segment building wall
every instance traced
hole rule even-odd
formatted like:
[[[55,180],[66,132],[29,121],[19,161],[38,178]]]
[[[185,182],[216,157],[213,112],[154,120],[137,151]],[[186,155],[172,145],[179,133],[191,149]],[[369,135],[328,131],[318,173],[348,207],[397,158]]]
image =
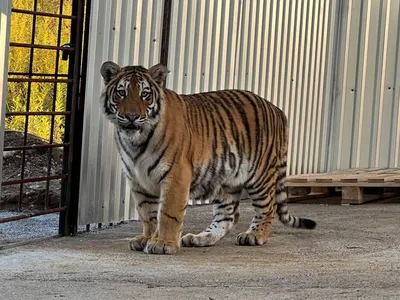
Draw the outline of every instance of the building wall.
[[[251,90],[271,101],[285,111],[289,121],[289,174],[313,173],[357,166],[363,167],[376,166],[400,166],[399,77],[399,0],[374,1],[328,0],[247,1],[177,0],[172,3],[168,67],[171,71],[167,79],[167,87],[179,93],[191,93],[229,88],[237,88]],[[139,64],[148,67],[160,61],[163,1],[93,0],[91,21],[85,113],[79,224],[109,222],[135,218],[134,202],[130,195],[125,178],[121,173],[119,159],[113,138],[113,128],[102,115],[99,106],[99,96],[103,85],[99,70],[103,61],[112,60],[122,65]]]
[[[360,1],[343,0],[341,8],[340,36],[338,47],[339,51],[334,93],[334,99],[331,110],[333,115],[331,132],[332,138],[330,149],[330,169],[342,169],[352,167],[400,167],[400,19],[400,0]]]
[[[319,172],[327,170],[328,144],[328,131],[330,120],[331,91],[333,76],[331,71],[334,60],[334,47],[338,1],[332,0],[296,1],[266,1],[262,0],[246,1],[208,1],[173,1],[171,30],[168,67],[171,71],[167,81],[167,87],[179,93],[190,93],[229,88],[235,88],[251,90],[280,107],[288,115],[290,140],[289,145],[288,174]]]

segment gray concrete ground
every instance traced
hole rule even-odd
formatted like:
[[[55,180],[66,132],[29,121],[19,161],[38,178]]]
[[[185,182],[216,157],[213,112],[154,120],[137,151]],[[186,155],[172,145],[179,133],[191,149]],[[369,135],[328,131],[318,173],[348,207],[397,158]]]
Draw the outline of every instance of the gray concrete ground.
[[[293,214],[314,219],[319,223],[315,231],[293,230],[275,221],[273,232],[267,244],[260,247],[241,247],[234,244],[236,234],[246,229],[251,219],[252,209],[248,202],[241,205],[242,216],[240,222],[232,233],[214,247],[202,248],[182,248],[178,254],[171,256],[158,256],[129,251],[127,242],[130,237],[140,232],[140,225],[135,222],[94,233],[87,233],[72,237],[59,238],[6,250],[0,251],[0,299],[115,299],[280,299],[400,299],[400,245],[399,224],[400,205],[395,203],[374,203],[355,206],[308,204],[290,204],[290,210]],[[198,232],[207,226],[211,216],[211,206],[190,207],[185,222],[185,232]]]

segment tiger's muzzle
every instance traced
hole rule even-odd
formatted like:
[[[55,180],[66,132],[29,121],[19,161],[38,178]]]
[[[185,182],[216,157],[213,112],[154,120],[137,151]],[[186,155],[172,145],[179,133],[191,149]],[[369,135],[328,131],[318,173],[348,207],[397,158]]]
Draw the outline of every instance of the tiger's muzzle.
[[[140,130],[143,124],[144,118],[139,115],[127,113],[128,114],[123,114],[117,113],[117,122],[118,126],[126,130],[133,130],[135,131]]]

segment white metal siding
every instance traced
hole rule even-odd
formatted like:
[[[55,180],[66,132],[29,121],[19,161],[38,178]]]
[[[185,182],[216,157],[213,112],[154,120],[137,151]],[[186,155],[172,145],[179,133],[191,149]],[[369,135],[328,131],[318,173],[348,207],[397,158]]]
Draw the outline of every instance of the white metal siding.
[[[11,0],[1,0],[0,15],[0,85],[1,83],[0,92],[0,188],[1,186],[2,176],[3,154],[4,136],[5,124],[6,102],[7,87],[8,69],[9,40],[10,25],[11,15]],[[0,195],[1,193],[1,187],[0,189]]]
[[[108,59],[123,65],[135,65],[140,64],[146,67],[159,63],[161,40],[163,1],[144,1],[115,0],[111,1],[93,0],[90,24],[90,33],[87,80],[85,103],[84,130],[83,135],[79,214],[79,224],[85,224],[101,222],[111,222],[136,218],[135,212],[134,201],[131,197],[129,187],[121,170],[120,161],[114,141],[113,127],[104,117],[101,111],[99,98],[103,85],[100,70],[102,63]]]
[[[340,169],[352,167],[400,167],[400,18],[400,0],[364,1],[343,0],[342,16],[339,60],[333,110],[334,117],[332,121],[332,148],[330,169]]]
[[[336,0],[296,1],[215,1],[177,0],[172,2],[170,42],[169,47],[168,67],[171,71],[167,79],[167,87],[179,93],[192,93],[229,88],[238,88],[251,90],[278,105],[288,115],[290,127],[289,160],[289,173],[319,172],[326,169],[328,144],[327,131],[329,127],[332,73],[329,71],[334,61],[334,41],[336,13]],[[79,218],[79,224],[116,221],[135,218],[134,204],[124,177],[121,173],[119,159],[113,138],[113,128],[102,116],[98,100],[102,86],[99,70],[104,60],[113,60],[122,65],[139,64],[148,67],[159,61],[162,12],[161,1],[106,1],[94,0],[92,9],[85,114]]]
[[[168,67],[171,71],[167,79],[167,87],[179,93],[191,93],[229,88],[238,88],[251,90],[282,108],[288,117],[290,129],[289,154],[289,174],[312,173],[350,167],[398,167],[400,163],[400,63],[400,0],[370,1],[340,0],[235,1],[191,0],[175,0],[172,4]],[[162,20],[162,1],[94,0],[92,9],[85,115],[79,224],[135,218],[134,203],[120,168],[119,158],[114,144],[112,127],[101,114],[98,100],[102,85],[99,69],[102,63],[110,59],[122,65],[139,64],[148,67],[159,62]]]
[[[334,59],[334,40],[337,2],[333,0],[295,1],[266,1],[262,0],[246,1],[183,1],[173,1],[171,32],[168,65],[171,72],[167,80],[167,87],[179,93],[192,93],[229,88],[237,88],[250,90],[269,100],[285,111],[288,117],[290,126],[289,159],[289,174],[320,172],[326,170],[328,142],[327,133],[330,114],[332,72],[328,71]]]

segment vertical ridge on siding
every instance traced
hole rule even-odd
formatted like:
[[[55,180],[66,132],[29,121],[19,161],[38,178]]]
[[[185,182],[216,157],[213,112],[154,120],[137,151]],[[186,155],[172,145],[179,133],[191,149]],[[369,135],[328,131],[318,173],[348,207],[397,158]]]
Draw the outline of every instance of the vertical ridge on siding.
[[[159,1],[133,1],[121,0],[109,1],[93,0],[91,16],[88,63],[87,68],[87,81],[85,101],[84,131],[82,145],[82,155],[80,193],[79,220],[80,225],[93,223],[112,222],[137,218],[134,199],[131,197],[129,185],[121,170],[121,166],[114,140],[114,128],[102,114],[99,99],[103,84],[100,72],[100,67],[104,61],[111,60],[123,66],[137,64],[149,67],[159,62],[161,39],[163,4]]]

